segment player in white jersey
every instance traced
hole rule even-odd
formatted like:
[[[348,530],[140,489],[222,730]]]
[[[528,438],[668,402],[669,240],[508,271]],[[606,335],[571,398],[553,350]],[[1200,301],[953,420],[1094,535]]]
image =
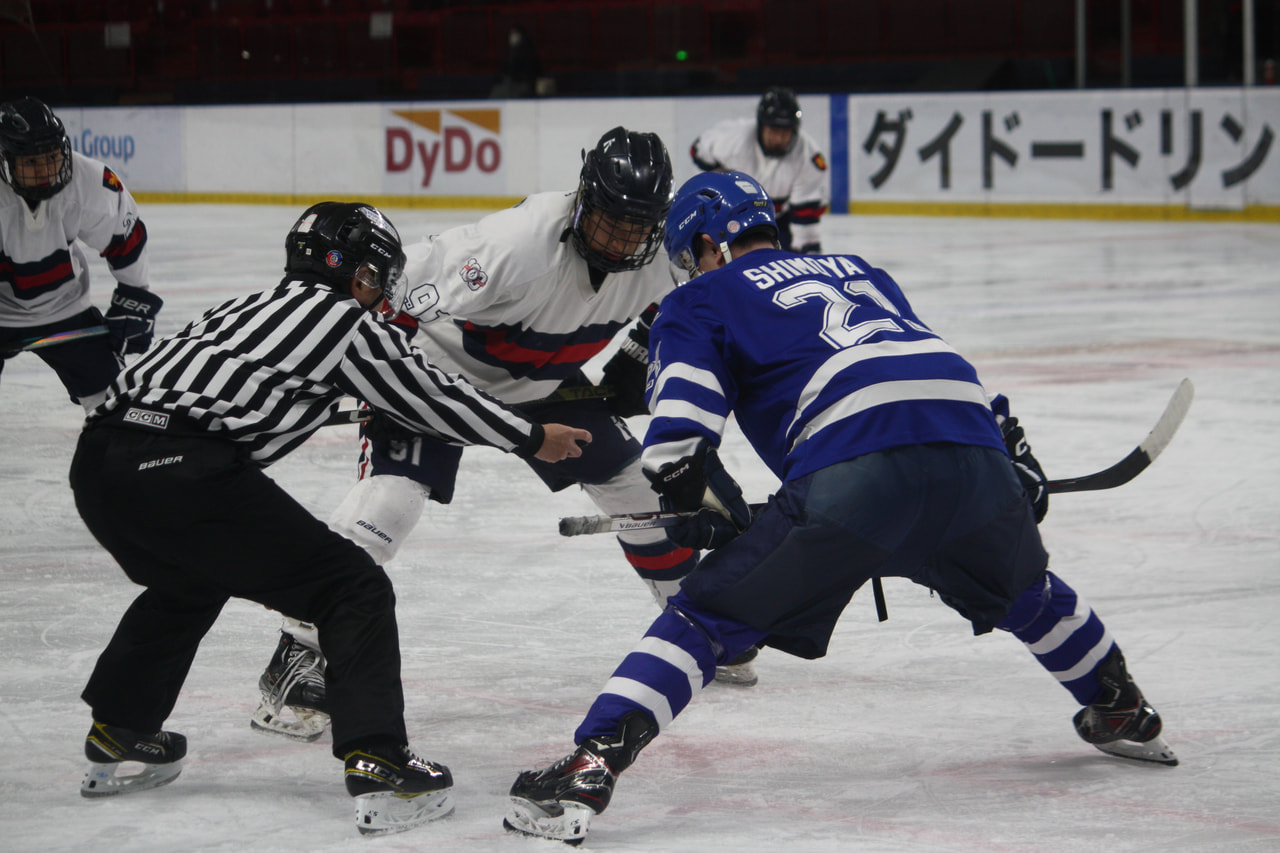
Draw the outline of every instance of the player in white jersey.
[[[855,592],[872,578],[905,577],[928,588],[970,622],[976,635],[998,629],[1014,634],[1081,705],[1072,722],[1081,738],[1109,754],[1172,766],[1179,762],[1160,736],[1162,720],[1129,676],[1123,655],[1097,614],[1048,567],[1037,524],[1046,482],[1016,423],[993,412],[973,367],[925,325],[889,274],[854,255],[803,256],[779,250],[772,205],[759,183],[742,173],[696,175],[678,191],[668,218],[667,250],[694,278],[664,300],[653,325],[649,399],[653,413],[645,438],[642,465],[667,509],[690,513],[678,526],[665,528],[673,540],[711,550],[609,679],[575,732],[576,750],[542,770],[521,772],[510,790],[509,829],[577,844],[585,838],[591,818],[608,807],[618,777],[709,681],[717,663],[758,642],[805,659],[825,656],[835,623]],[[783,484],[755,516],[715,453],[731,412],[749,443]]]
[[[102,401],[126,353],[141,353],[149,346],[162,300],[149,290],[147,232],[132,196],[111,169],[101,162],[73,152],[62,121],[41,101],[27,97],[0,106],[0,365],[35,340],[105,325],[107,333],[86,337],[69,336],[67,342],[34,350],[57,374],[71,396],[89,411]],[[91,303],[89,266],[80,242],[101,253],[118,284],[105,317]]]
[[[669,156],[658,135],[617,128],[607,132],[585,157],[577,192],[536,193],[513,207],[406,247],[407,315],[419,328],[416,341],[438,365],[540,421],[554,421],[589,430],[594,439],[580,457],[554,466],[528,462],[553,492],[579,484],[606,514],[656,512],[659,502],[639,469],[640,446],[621,418],[648,412],[644,402],[648,322],[658,301],[676,286],[669,263],[652,263],[660,248],[674,181]],[[423,436],[395,435],[374,425],[365,432],[359,479],[329,520],[332,527],[366,548],[380,565],[390,560],[419,520],[426,500],[450,503],[463,448]],[[323,660],[310,627],[287,619],[276,652],[259,682],[264,699],[251,720],[256,728],[306,740],[317,738],[324,728]],[[617,537],[625,557],[662,606],[696,562],[696,551],[673,544],[658,530],[627,532]],[[581,368],[634,320],[623,347],[604,367],[604,385],[612,388],[613,397],[573,399],[576,393],[592,389]],[[719,672],[722,683],[754,684],[753,651]]]
[[[808,254],[821,253],[820,219],[829,207],[828,165],[824,155],[813,137],[801,130],[802,113],[795,93],[787,87],[771,87],[761,97],[755,118],[727,119],[706,130],[693,142],[690,152],[694,163],[704,171],[740,171],[752,176],[763,185],[776,205],[780,244],[783,249]]]

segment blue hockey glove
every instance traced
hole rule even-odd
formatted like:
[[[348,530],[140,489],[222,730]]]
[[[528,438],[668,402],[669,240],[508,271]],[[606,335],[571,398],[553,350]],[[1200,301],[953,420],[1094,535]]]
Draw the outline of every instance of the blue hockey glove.
[[[1045,486],[1047,479],[1039,463],[1032,454],[1023,430],[1016,417],[1007,417],[1000,420],[1000,426],[1007,450],[1012,459],[1020,480],[1029,499],[1032,503],[1036,522],[1041,522],[1047,513],[1049,496]]]
[[[645,398],[648,364],[649,331],[656,312],[656,305],[651,305],[640,316],[638,321],[623,339],[619,350],[606,364],[603,370],[602,384],[613,388],[613,393],[607,400],[611,413],[623,418],[650,414]]]
[[[663,466],[654,475],[646,472],[664,510],[696,513],[675,526],[666,528],[666,534],[671,541],[683,547],[702,550],[715,549],[737,537],[751,523],[751,510],[742,495],[741,488],[723,466],[715,450],[703,442],[695,453]]]
[[[148,290],[121,283],[116,288],[104,318],[112,348],[119,358],[128,353],[141,353],[147,350],[153,340],[155,316],[163,305],[163,300]]]

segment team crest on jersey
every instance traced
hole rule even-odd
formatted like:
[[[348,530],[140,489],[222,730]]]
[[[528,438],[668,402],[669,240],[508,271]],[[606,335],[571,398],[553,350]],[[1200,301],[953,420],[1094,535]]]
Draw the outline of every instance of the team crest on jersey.
[[[103,178],[102,182],[104,187],[118,193],[123,190],[123,186],[119,178],[114,174],[110,168],[104,166],[103,174]]]
[[[827,163],[822,153],[818,152],[812,157],[812,161],[816,168],[822,171],[827,171]]]
[[[326,264],[332,268],[336,268],[342,265],[343,257],[341,252],[335,249],[328,252],[325,257]]]
[[[460,271],[460,276],[469,289],[473,291],[477,291],[483,288],[488,282],[488,275],[481,267],[477,259],[473,257],[468,259]]]

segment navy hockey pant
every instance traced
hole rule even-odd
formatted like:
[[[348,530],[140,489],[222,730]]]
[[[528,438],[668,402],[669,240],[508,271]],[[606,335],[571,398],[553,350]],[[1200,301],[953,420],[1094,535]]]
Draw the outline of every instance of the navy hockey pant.
[[[382,740],[406,743],[395,600],[390,580],[363,549],[332,531],[286,493],[230,441],[98,425],[82,433],[69,475],[78,510],[92,534],[116,559],[130,579],[145,588],[124,615],[81,695],[100,722],[156,732],[172,711],[199,644],[230,597],[248,599],[317,626],[327,662],[326,679],[335,755],[341,757],[349,747]]]
[[[682,583],[682,590],[615,671],[576,732],[576,740],[613,735],[623,714],[640,708],[664,728],[714,676],[715,669],[760,641],[806,659],[824,656],[835,623],[856,590],[872,577],[902,576],[935,590],[941,599],[970,620],[977,634],[999,628],[1016,635],[1083,705],[1097,695],[1096,667],[1112,644],[1101,622],[1072,590],[1046,570],[1047,560],[1030,507],[1007,456],[993,449],[956,445],[921,445],[868,454],[787,483],[739,538],[707,556]]]
[[[111,347],[109,336],[102,335],[68,342],[35,350],[31,354],[37,356],[54,370],[70,395],[72,402],[79,402],[81,397],[90,397],[107,389],[120,370],[120,365]],[[44,336],[103,324],[103,317],[95,307],[60,322],[25,328],[0,327],[0,351],[8,343],[17,343],[26,339]],[[0,358],[0,370],[3,370],[4,358]]]

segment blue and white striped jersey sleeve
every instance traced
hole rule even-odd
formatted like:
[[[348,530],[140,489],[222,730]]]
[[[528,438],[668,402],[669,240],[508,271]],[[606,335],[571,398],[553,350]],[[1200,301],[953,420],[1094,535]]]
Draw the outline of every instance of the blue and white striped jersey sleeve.
[[[692,454],[701,440],[705,439],[714,447],[718,447],[736,398],[736,387],[722,355],[723,330],[718,323],[700,317],[694,308],[679,302],[673,295],[664,300],[663,307],[675,310],[660,310],[650,333],[650,368],[646,394],[652,416],[645,439],[641,465],[646,471],[655,472],[663,465]]]

